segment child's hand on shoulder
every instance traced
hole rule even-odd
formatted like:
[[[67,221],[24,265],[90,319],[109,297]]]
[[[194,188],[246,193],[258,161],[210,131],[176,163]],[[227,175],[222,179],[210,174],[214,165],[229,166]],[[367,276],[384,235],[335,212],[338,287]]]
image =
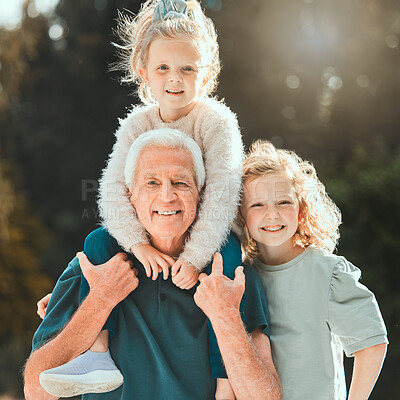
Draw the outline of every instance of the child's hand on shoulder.
[[[131,249],[135,257],[141,262],[144,267],[147,277],[152,277],[153,281],[157,279],[159,273],[163,272],[163,276],[164,280],[168,278],[169,268],[176,262],[173,258],[159,251],[149,244],[144,243],[133,246]]]
[[[44,319],[48,304],[50,300],[52,293],[49,293],[37,302],[37,314],[43,319]]]
[[[188,262],[182,259],[178,259],[173,265],[171,269],[172,282],[178,287],[182,289],[189,289],[193,287],[197,283],[199,275],[199,270],[194,266]]]

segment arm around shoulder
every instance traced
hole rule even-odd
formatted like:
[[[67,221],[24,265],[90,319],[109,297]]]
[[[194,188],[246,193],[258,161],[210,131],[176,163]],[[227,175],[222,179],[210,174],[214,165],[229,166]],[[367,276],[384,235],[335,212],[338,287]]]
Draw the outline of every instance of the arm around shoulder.
[[[204,268],[215,252],[219,251],[228,234],[236,214],[241,184],[241,170],[243,158],[243,146],[241,136],[235,115],[226,106],[208,98],[198,117],[195,130],[195,139],[202,147],[207,178],[207,183],[203,190],[201,203],[199,209],[198,218],[194,225],[189,239],[180,257],[188,261],[200,270]]]
[[[149,243],[143,227],[139,222],[129,199],[125,184],[124,170],[127,156],[131,145],[140,134],[150,129],[145,117],[147,108],[143,107],[135,107],[127,117],[120,121],[120,126],[116,133],[116,140],[99,183],[99,192],[98,203],[100,215],[104,226],[123,248],[124,250],[129,252],[132,246],[141,243]]]

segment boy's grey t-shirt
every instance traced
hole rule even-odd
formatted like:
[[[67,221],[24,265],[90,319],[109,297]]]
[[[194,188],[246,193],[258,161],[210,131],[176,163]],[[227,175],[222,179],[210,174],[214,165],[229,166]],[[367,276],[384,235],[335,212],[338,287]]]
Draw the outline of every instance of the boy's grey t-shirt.
[[[138,399],[210,400],[215,398],[215,380],[211,378],[208,345],[208,330],[205,316],[192,299],[196,288],[189,290],[182,290],[176,287],[170,279],[164,281],[161,276],[155,281],[146,277],[142,265],[136,261],[135,265],[139,270],[139,286],[120,304],[116,335],[110,342],[110,350],[114,360],[124,376],[124,383],[120,388],[108,393],[83,395],[83,399],[133,400]],[[44,320],[33,337],[33,351],[57,333],[68,321],[79,305],[81,272],[77,258],[71,262],[58,281],[55,288]],[[267,335],[269,330],[268,310],[263,287],[257,272],[251,268],[245,268],[246,282],[245,324],[248,333],[260,326]],[[103,232],[101,239],[112,256],[121,250],[113,237]]]
[[[346,385],[343,366],[343,349],[348,357],[355,352],[371,346],[387,342],[386,329],[378,306],[374,296],[365,286],[359,283],[360,271],[343,257],[333,255],[310,246],[301,254],[289,262],[278,266],[268,266],[256,260],[254,265],[259,272],[266,292],[270,316],[270,336],[273,360],[280,378],[283,391],[283,400],[341,400],[346,398]]]

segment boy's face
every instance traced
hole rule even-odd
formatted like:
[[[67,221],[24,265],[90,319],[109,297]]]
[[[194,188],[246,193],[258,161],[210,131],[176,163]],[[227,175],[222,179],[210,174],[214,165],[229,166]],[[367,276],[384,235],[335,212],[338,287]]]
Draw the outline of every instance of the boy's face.
[[[201,67],[201,58],[197,50],[190,41],[157,38],[150,44],[147,59],[147,67],[139,70],[141,76],[146,83],[151,89],[152,93],[159,104],[161,117],[165,122],[177,120],[190,112],[196,103],[201,87],[205,83],[204,74],[200,71],[206,69]]]
[[[263,175],[252,180],[245,182],[244,189],[245,189],[243,202],[241,208],[241,212],[251,237],[257,242],[258,249],[263,253],[279,257],[280,254],[290,254],[293,248],[293,237],[297,229],[299,221],[299,205],[295,191],[289,178],[285,172],[271,172]]]

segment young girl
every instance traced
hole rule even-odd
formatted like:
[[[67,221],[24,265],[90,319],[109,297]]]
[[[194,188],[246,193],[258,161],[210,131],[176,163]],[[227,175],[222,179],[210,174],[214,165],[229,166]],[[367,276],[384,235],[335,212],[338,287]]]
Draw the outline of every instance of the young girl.
[[[118,29],[123,45],[118,47],[122,60],[119,66],[127,72],[124,81],[138,83],[138,93],[144,104],[134,107],[124,120],[120,121],[120,126],[116,134],[117,139],[101,179],[98,202],[103,225],[126,251],[132,253],[144,266],[147,276],[155,280],[160,272],[166,280],[170,270],[172,280],[180,289],[188,289],[194,286],[201,271],[225,242],[235,215],[239,197],[241,169],[243,158],[243,147],[236,117],[224,104],[209,97],[215,88],[220,68],[218,48],[215,29],[211,20],[204,15],[197,0],[147,0],[135,18],[120,16]],[[191,137],[197,142],[202,150],[206,169],[206,181],[197,218],[183,252],[177,261],[152,247],[130,203],[124,180],[124,166],[130,146],[134,140],[147,131],[166,127],[179,130]],[[83,387],[81,394],[88,390],[99,392],[114,389],[122,384],[122,379],[108,352],[108,341],[115,329],[116,313],[114,309],[107,324],[90,350],[55,371],[50,369],[53,381],[55,372],[60,376],[60,384],[66,387],[64,396],[77,392],[69,390],[75,383],[73,375],[79,375],[79,384]],[[96,370],[96,363],[107,364],[101,378],[104,383],[109,377],[110,381],[104,390],[88,382],[87,388],[82,381]],[[228,379],[217,379],[217,398],[229,399],[234,397]],[[212,373],[214,378],[226,378],[225,372],[212,364]],[[83,277],[82,282],[82,299],[86,296],[89,288]],[[41,383],[46,386],[46,371],[41,374]]]
[[[340,211],[328,196],[324,187],[317,177],[314,167],[291,151],[277,150],[268,141],[258,141],[252,146],[244,164],[244,195],[240,211],[244,229],[242,244],[246,257],[260,273],[267,296],[270,316],[272,356],[281,381],[284,400],[325,399],[339,400],[347,398],[343,362],[343,349],[347,356],[355,356],[353,375],[348,399],[367,399],[380,372],[387,346],[386,330],[375,297],[366,287],[359,283],[360,270],[344,258],[332,254],[339,237],[338,227],[341,221]]]

